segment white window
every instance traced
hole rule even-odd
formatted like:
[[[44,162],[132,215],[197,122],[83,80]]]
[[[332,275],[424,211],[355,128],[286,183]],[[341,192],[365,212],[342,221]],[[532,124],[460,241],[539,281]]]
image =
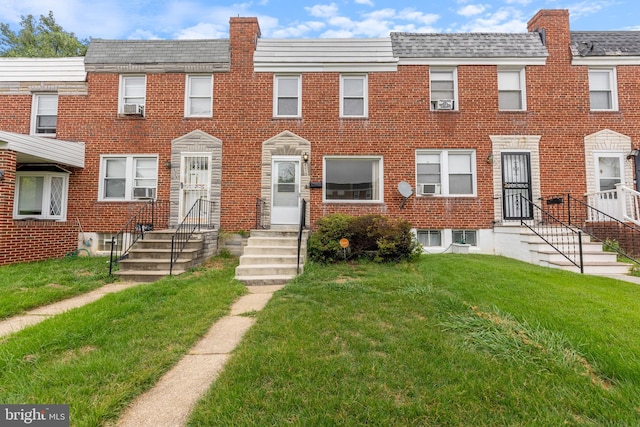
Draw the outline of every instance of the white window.
[[[16,174],[16,182],[14,206],[14,218],[19,219],[32,218],[64,221],[66,218],[68,187],[68,173],[60,172],[32,171],[22,172],[18,171]]]
[[[213,77],[209,75],[188,75],[186,83],[185,108],[185,117],[212,117]]]
[[[146,100],[146,76],[142,75],[137,75],[133,76],[129,75],[123,75],[120,80],[119,113],[122,114],[141,114],[143,113]]]
[[[301,117],[301,75],[276,75],[274,78],[274,117]]]
[[[99,200],[116,200],[125,201],[151,199],[155,199],[157,186],[157,156],[102,156],[101,161],[99,191]]]
[[[35,135],[48,136],[55,137],[57,124],[58,96],[57,94],[34,94],[32,103],[31,133]]]
[[[382,157],[324,157],[324,201],[329,202],[382,202],[383,197],[382,178]]]
[[[431,196],[435,195],[454,196],[472,196],[476,194],[476,170],[475,151],[462,150],[437,151],[433,150],[417,150],[416,158],[417,195]]]
[[[441,230],[417,230],[417,239],[420,244],[425,247],[442,247],[442,235]]]
[[[525,81],[525,76],[524,69],[498,69],[498,92],[499,110],[526,110]]]
[[[473,246],[477,246],[477,230],[452,230],[452,242],[455,243],[467,244]]]
[[[616,76],[615,69],[610,68],[608,69],[589,69],[589,79],[590,101],[591,110],[618,110],[617,89]]]
[[[430,90],[431,110],[458,110],[457,95],[457,69],[444,69],[432,68],[430,71]]]
[[[340,81],[340,98],[341,96],[340,113],[340,117],[365,117],[368,115],[367,80],[367,75],[342,75]]]

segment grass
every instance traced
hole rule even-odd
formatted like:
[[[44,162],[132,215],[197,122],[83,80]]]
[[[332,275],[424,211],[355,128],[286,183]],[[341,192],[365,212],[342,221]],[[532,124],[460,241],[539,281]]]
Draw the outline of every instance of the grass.
[[[10,317],[39,306],[48,304],[93,290],[115,280],[108,276],[108,259],[104,257],[72,257],[68,258],[10,265],[0,267],[0,319]]]
[[[640,425],[640,287],[631,283],[546,269],[499,257],[449,254],[425,256],[417,263],[392,266],[365,264],[329,266],[307,265],[305,273],[276,294],[267,307],[257,315],[257,321],[206,397],[197,406],[190,421],[190,426],[217,425],[399,425]]]
[[[233,279],[237,260],[216,258],[203,267],[179,276],[169,277],[151,284],[145,284],[114,294],[107,295],[94,303],[59,315],[0,340],[0,403],[69,403],[73,426],[98,426],[113,422],[133,399],[149,388],[194,345],[215,320],[228,313],[231,302],[245,292],[245,288]]]
[[[546,269],[500,257],[447,254],[424,256],[417,263],[393,265],[361,264],[307,265],[304,273],[277,293],[263,310],[246,314],[257,319],[218,380],[194,410],[190,426],[226,425],[392,425],[640,425],[640,287],[631,283]],[[112,425],[136,396],[153,386],[160,376],[176,363],[245,290],[233,277],[237,259],[217,258],[189,273],[123,291],[0,339],[0,403],[70,403],[73,426]],[[61,282],[57,272],[42,282]],[[85,259],[65,261],[84,268]],[[15,297],[7,291],[0,299]]]

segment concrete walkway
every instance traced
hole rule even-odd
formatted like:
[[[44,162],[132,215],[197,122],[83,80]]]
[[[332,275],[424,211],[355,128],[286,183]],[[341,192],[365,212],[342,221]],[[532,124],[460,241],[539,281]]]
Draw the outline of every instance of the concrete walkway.
[[[253,317],[241,316],[244,314],[259,311],[266,305],[275,291],[281,289],[284,285],[274,285],[270,286],[248,286],[249,294],[242,297],[232,305],[230,315],[215,322],[206,334],[177,365],[164,375],[154,387],[136,399],[127,410],[116,425],[120,427],[174,427],[184,426],[195,404],[204,395],[221,372],[231,353],[241,340],[245,333],[256,321]]]
[[[56,315],[72,309],[77,308],[95,301],[107,294],[118,292],[138,285],[142,283],[127,282],[129,283],[119,283],[109,284],[85,294],[74,297],[55,303],[28,311],[26,314],[13,317],[0,322],[0,337],[16,332],[28,326],[34,325]]]

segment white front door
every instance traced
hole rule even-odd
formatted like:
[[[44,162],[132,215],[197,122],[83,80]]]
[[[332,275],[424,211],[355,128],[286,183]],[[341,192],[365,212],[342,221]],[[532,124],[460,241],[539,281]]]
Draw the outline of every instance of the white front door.
[[[210,195],[211,175],[211,154],[207,153],[183,153],[181,157],[180,205],[179,207],[180,215],[180,221],[183,220],[198,199],[202,199],[209,200]]]
[[[272,164],[271,225],[299,224],[300,188],[300,161],[299,157],[274,157],[273,156]]]
[[[617,184],[624,183],[624,153],[596,153],[595,164],[596,189],[597,193],[595,199],[595,208],[603,212],[616,218],[621,219],[622,215],[622,209],[621,202],[618,198],[616,187]]]

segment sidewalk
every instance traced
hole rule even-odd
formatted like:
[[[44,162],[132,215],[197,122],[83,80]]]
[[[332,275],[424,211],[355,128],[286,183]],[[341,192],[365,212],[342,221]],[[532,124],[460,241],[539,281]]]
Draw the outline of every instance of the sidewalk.
[[[284,285],[273,286],[246,286],[250,293],[242,297],[232,305],[230,315],[222,318],[212,325],[207,333],[176,366],[164,375],[154,387],[136,399],[126,411],[117,424],[118,427],[174,427],[184,426],[194,406],[210,387],[222,370],[233,350],[239,343],[246,332],[255,323],[255,318],[241,315],[261,310],[271,298],[274,293]]]

